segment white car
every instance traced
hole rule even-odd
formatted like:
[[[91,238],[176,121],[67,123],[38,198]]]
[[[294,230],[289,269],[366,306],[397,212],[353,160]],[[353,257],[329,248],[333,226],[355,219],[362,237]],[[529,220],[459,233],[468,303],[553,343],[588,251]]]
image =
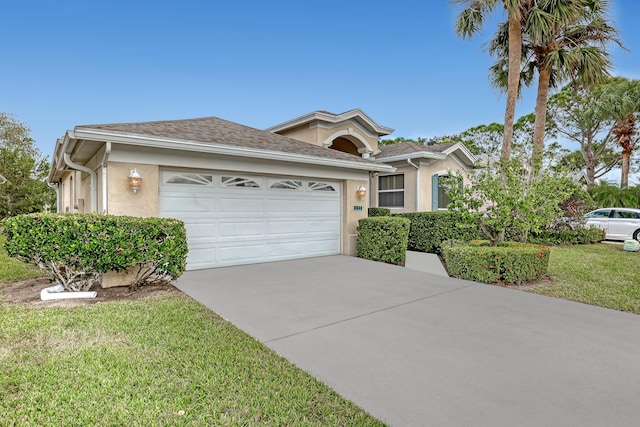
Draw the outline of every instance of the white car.
[[[613,240],[628,240],[632,239],[640,241],[640,209],[626,208],[617,208],[608,208],[598,209],[585,214],[586,226],[595,226],[604,230],[606,234],[606,239]]]

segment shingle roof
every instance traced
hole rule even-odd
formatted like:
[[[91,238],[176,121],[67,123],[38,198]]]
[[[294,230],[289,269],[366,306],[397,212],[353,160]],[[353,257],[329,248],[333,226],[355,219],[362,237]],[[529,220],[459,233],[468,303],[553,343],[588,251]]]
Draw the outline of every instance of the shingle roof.
[[[409,141],[399,143],[385,146],[380,146],[379,148],[381,152],[376,156],[376,159],[380,159],[409,154],[428,153],[441,153],[457,143],[453,142],[443,144],[439,144],[428,146]]]
[[[140,135],[151,137],[165,138],[235,147],[241,147],[303,155],[355,162],[376,164],[370,160],[354,155],[300,141],[266,131],[253,128],[215,117],[205,117],[201,118],[178,120],[128,123],[82,125],[76,126],[76,130],[85,129],[100,130],[118,133]]]

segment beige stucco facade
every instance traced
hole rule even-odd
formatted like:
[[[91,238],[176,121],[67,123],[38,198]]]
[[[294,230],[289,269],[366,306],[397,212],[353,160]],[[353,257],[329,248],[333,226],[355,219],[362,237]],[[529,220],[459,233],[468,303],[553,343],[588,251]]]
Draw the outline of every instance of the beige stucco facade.
[[[450,174],[461,174],[465,185],[469,184],[470,180],[470,173],[471,169],[463,164],[453,156],[449,156],[445,159],[434,160],[432,159],[413,159],[410,164],[407,160],[394,162],[389,163],[396,168],[396,171],[390,174],[377,174],[371,181],[371,188],[370,201],[372,206],[386,207],[379,204],[378,182],[380,176],[404,174],[404,207],[389,207],[390,211],[395,213],[404,212],[427,211],[434,210],[432,205],[433,197],[433,175],[446,176]]]
[[[315,178],[336,181],[341,184],[341,228],[342,254],[355,255],[355,243],[358,220],[367,216],[370,198],[359,199],[355,191],[359,184],[369,189],[369,175],[367,171],[358,171],[332,167],[298,164],[290,162],[264,160],[190,152],[185,152],[178,156],[171,150],[153,149],[114,145],[104,174],[99,161],[103,156],[103,150],[99,151],[90,161],[96,174],[96,195],[98,202],[98,212],[111,214],[144,217],[154,217],[159,215],[159,206],[160,170],[168,168],[172,170],[244,173],[266,175]],[[78,171],[66,172],[60,183],[63,212],[90,212],[91,188],[89,174]],[[142,185],[136,193],[132,192],[128,182],[128,175],[134,167],[143,178]],[[108,276],[108,283],[121,283],[122,277]],[[105,189],[107,197],[105,206],[103,196]],[[102,182],[106,176],[106,187]],[[76,210],[72,206],[80,206]]]
[[[363,218],[366,218],[369,206],[368,197],[360,199],[357,194],[359,184],[368,188],[368,180],[345,180],[343,183],[343,213],[343,227],[342,238],[343,254],[354,256],[356,255],[356,245],[358,221]]]
[[[108,213],[115,215],[122,215],[142,217],[154,217],[158,216],[159,199],[159,166],[136,163],[130,163],[110,162],[107,167],[108,207]],[[130,171],[135,168],[143,178],[141,187],[134,194],[129,185],[128,178]]]
[[[378,135],[372,133],[357,123],[350,120],[350,122],[330,125],[324,125],[316,123],[305,124],[289,129],[283,130],[277,133],[291,138],[321,146],[340,149],[340,151],[350,152],[342,147],[333,147],[348,140],[354,147],[356,152],[361,155],[374,155],[378,153]]]
[[[185,135],[196,135],[204,140],[182,140],[185,122],[173,128],[165,127],[165,122],[101,125],[77,128],[58,140],[53,158],[50,182],[57,184],[59,197],[58,210],[62,212],[93,212],[142,217],[156,217],[162,215],[169,198],[161,197],[162,179],[180,174],[223,176],[228,173],[240,176],[262,177],[266,180],[303,178],[309,181],[326,181],[340,188],[340,253],[355,256],[358,221],[367,217],[369,206],[379,206],[378,181],[382,175],[399,174],[404,175],[402,207],[394,208],[394,212],[432,210],[432,176],[459,173],[468,181],[473,159],[454,146],[450,151],[414,152],[397,154],[384,161],[386,151],[380,151],[378,139],[394,130],[380,126],[359,110],[351,110],[337,115],[320,110],[263,131],[253,130],[215,118],[193,119],[194,127]],[[104,287],[126,285],[130,281],[125,274],[107,274],[104,278]],[[169,138],[141,132],[139,126],[150,126],[151,131],[180,129],[180,133]],[[134,193],[130,187],[128,177],[133,168],[142,176],[142,186]],[[239,135],[243,135],[240,144],[233,145],[215,138]],[[322,148],[297,147],[293,139]],[[363,197],[357,193],[360,187],[366,188],[368,194]],[[272,150],[270,144],[262,142],[271,140],[281,150]],[[255,132],[264,132],[258,135],[261,145],[255,146]],[[116,133],[123,126],[134,133]],[[219,134],[215,127],[208,128],[209,124],[224,127]],[[211,135],[215,137],[208,145],[205,140]],[[342,153],[349,153],[363,158],[357,159]],[[337,210],[330,218],[337,219]],[[199,133],[204,129],[211,133]]]
[[[335,114],[324,111],[317,111],[291,120],[272,127],[266,130],[284,136],[316,145],[335,149],[368,158],[379,154],[378,139],[393,132],[394,130],[377,124],[361,110],[355,109],[339,114]]]

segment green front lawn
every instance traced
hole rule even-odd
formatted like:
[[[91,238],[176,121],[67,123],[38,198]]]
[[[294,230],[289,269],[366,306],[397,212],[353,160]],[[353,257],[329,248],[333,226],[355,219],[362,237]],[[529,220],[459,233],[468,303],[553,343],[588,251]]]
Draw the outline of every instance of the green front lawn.
[[[0,230],[0,284],[25,280],[42,276],[42,272],[37,267],[28,265],[8,256],[5,250],[4,245],[6,239]]]
[[[90,425],[137,426],[228,426],[308,426],[373,426],[382,424],[323,384],[277,355],[203,306],[182,294],[135,301],[110,302],[70,308],[33,308],[0,302],[0,418],[1,425],[32,426]]]
[[[554,284],[531,289],[531,292],[577,301],[584,303],[640,314],[640,252],[626,252],[622,250],[622,245],[601,243],[594,245],[582,245],[558,247],[552,247],[551,252],[548,273]]]
[[[225,426],[384,425],[359,408],[184,294],[133,301],[118,301],[74,307],[33,308],[4,302],[0,288],[0,425],[15,426],[107,425],[120,426]],[[8,257],[4,249],[4,237],[0,235],[0,284],[42,276],[39,270]]]

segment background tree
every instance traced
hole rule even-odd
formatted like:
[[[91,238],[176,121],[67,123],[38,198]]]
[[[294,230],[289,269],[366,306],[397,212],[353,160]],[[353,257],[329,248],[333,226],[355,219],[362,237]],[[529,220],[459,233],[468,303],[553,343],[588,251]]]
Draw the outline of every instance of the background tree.
[[[505,53],[506,61],[506,87],[507,99],[505,111],[502,152],[501,157],[509,160],[511,152],[516,103],[519,91],[520,73],[520,67],[522,52],[522,28],[521,23],[526,12],[530,7],[531,0],[454,0],[453,3],[459,3],[466,7],[458,16],[456,24],[456,32],[465,39],[480,31],[485,21],[498,6],[502,5],[507,12]]]
[[[435,136],[428,138],[418,138],[418,142],[423,144],[426,146],[430,146],[454,142],[463,142],[459,134],[452,134],[450,135]]]
[[[497,123],[491,123],[487,125],[484,124],[472,127],[461,133],[458,137],[463,143],[474,155],[478,156],[486,163],[497,159],[497,155],[500,151],[500,147],[504,140],[504,125]]]
[[[635,149],[639,138],[639,133],[636,124],[637,116],[640,112],[640,81],[618,77],[610,80],[604,87],[597,107],[599,111],[606,119],[610,119],[614,121],[611,131],[614,141],[621,149],[622,158],[621,165],[621,187],[626,188],[628,184],[632,153]]]
[[[29,137],[30,129],[12,116],[5,113],[0,113],[0,172],[7,180],[0,188],[0,219],[19,214],[42,211],[45,204],[53,205],[55,201],[55,192],[47,185],[46,181],[49,171],[49,166],[47,158],[43,157],[34,145],[34,141]]]
[[[600,106],[610,104],[608,100],[604,100],[607,83],[589,88],[571,83],[562,88],[562,90],[550,97],[548,110],[551,127],[561,136],[580,145],[579,151],[563,157],[561,163],[576,171],[584,169],[588,187],[592,188],[595,184],[597,179],[603,176],[620,164],[621,155],[620,151],[613,142],[612,128],[615,123],[609,112],[603,110]]]
[[[521,75],[522,83],[530,85],[537,73],[537,90],[533,144],[533,164],[534,172],[542,167],[549,90],[565,81],[570,80],[585,85],[598,83],[608,76],[611,65],[606,48],[612,42],[622,45],[617,38],[617,30],[608,24],[605,18],[607,2],[603,0],[555,0],[529,3],[527,13],[521,14],[523,70]],[[490,46],[490,52],[498,57],[497,65],[504,63],[505,45],[509,40],[505,34],[510,34],[507,24],[502,24]]]
[[[640,207],[640,186],[630,187],[624,188],[604,182],[590,189],[589,192],[596,203],[599,207],[621,207],[636,208]]]
[[[415,142],[417,141],[411,139],[407,139],[403,137],[398,137],[394,139],[381,139],[377,142],[379,146],[384,146],[396,144],[404,142]]]

